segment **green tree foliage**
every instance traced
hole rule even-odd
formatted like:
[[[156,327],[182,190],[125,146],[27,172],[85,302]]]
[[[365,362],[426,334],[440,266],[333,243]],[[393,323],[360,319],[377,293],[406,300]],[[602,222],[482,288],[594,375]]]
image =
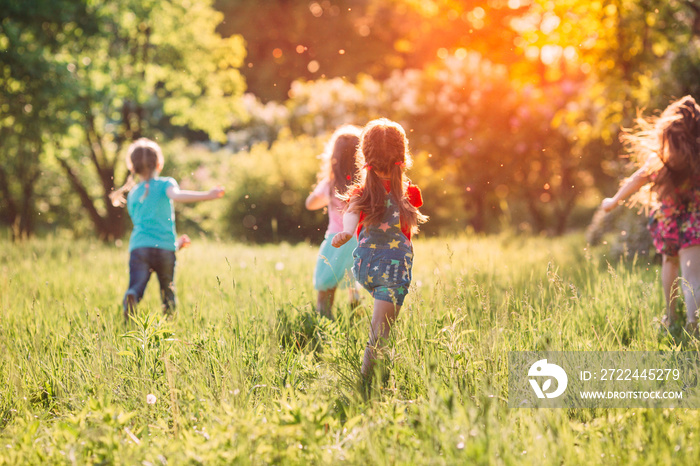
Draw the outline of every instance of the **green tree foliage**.
[[[241,34],[247,41],[247,66],[243,69],[250,91],[264,101],[285,99],[293,81],[324,78],[345,77],[354,81],[359,74],[365,74],[379,80],[387,79],[395,70],[421,69],[434,60],[441,49],[448,51],[463,48],[480,52],[500,63],[515,64],[520,58],[513,52],[512,41],[516,34],[509,24],[510,20],[520,14],[520,10],[508,7],[506,0],[496,2],[440,0],[318,0],[303,2],[280,0],[216,0],[216,7],[225,14],[226,20],[219,28],[223,35]]]
[[[164,129],[181,127],[203,132],[214,140],[224,140],[226,130],[240,110],[238,100],[245,86],[238,70],[244,55],[242,40],[237,35],[223,40],[215,30],[223,16],[211,8],[209,0],[177,0],[166,2],[143,0],[119,1],[105,0],[93,3],[94,13],[98,18],[99,34],[85,44],[67,43],[62,51],[72,57],[69,69],[80,90],[75,96],[75,110],[70,116],[75,122],[68,136],[60,140],[59,161],[93,222],[98,235],[103,238],[117,238],[123,235],[125,227],[123,212],[110,204],[108,197],[115,185],[115,174],[123,156],[124,148],[131,140],[144,136],[157,139]]]
[[[305,209],[304,202],[316,181],[316,175],[320,168],[320,160],[318,156],[323,150],[321,140],[304,136],[294,139],[288,131],[283,131],[279,139],[270,146],[265,143],[255,144],[250,150],[232,155],[230,159],[229,179],[231,188],[228,194],[228,207],[225,213],[227,231],[235,238],[256,242],[266,242],[284,240],[296,241],[305,239],[318,240],[322,239],[325,229],[324,218],[321,211],[309,211]]]
[[[54,135],[66,131],[69,122],[59,117],[66,114],[70,104],[62,96],[75,92],[75,88],[68,75],[65,57],[56,54],[65,41],[76,41],[95,33],[93,22],[84,1],[46,1],[18,2],[2,0],[0,6],[3,16],[0,22],[0,214],[4,223],[11,225],[15,238],[25,237],[33,232],[36,214],[36,186],[42,171],[42,157],[49,139]]]
[[[569,0],[554,2],[538,0],[532,4],[527,23],[549,24],[547,34],[524,33],[524,47],[535,46],[542,50],[548,47],[557,47],[564,51],[569,50],[577,68],[586,76],[587,86],[579,95],[578,102],[564,118],[579,131],[571,132],[572,141],[585,156],[584,164],[591,173],[600,189],[609,191],[619,178],[621,167],[617,162],[622,150],[617,137],[621,128],[630,126],[639,109],[662,109],[672,100],[686,94],[698,96],[698,56],[700,14],[700,2],[690,1],[644,0],[587,1]]]
[[[7,205],[2,214],[6,222],[18,224],[20,231],[31,232],[28,212],[32,211],[32,188],[41,170],[40,155],[49,152],[53,154],[101,238],[119,238],[126,231],[123,210],[112,206],[107,197],[116,184],[125,178],[122,162],[125,147],[132,140],[142,136],[158,139],[193,131],[223,142],[227,130],[241,113],[239,101],[245,86],[238,69],[245,55],[242,39],[236,35],[225,39],[215,31],[223,15],[212,9],[210,0],[176,0],[165,2],[146,0],[98,0],[84,3],[30,0],[19,7],[12,1],[6,10],[10,13],[0,24],[0,50],[2,54],[2,118],[1,122],[3,169],[0,173],[1,194]]]
[[[354,76],[357,68],[364,68],[390,51],[385,48],[379,49],[372,47],[373,43],[355,29],[355,19],[366,6],[368,0],[329,2],[298,2],[279,0],[264,0],[252,2],[247,0],[217,0],[216,5],[225,15],[226,20],[219,28],[223,36],[239,34],[245,38],[247,51],[246,66],[242,70],[250,91],[264,101],[286,99],[291,82],[299,78],[310,79],[326,76]]]

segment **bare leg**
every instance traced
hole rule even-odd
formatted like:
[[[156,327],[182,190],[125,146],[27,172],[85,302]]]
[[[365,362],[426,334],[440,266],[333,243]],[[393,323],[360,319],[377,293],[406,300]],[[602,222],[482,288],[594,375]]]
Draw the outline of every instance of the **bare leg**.
[[[679,265],[679,260],[678,256],[669,256],[664,254],[662,257],[662,265],[661,276],[666,305],[666,310],[665,323],[669,325],[673,324],[677,319],[676,304],[677,292],[676,281],[678,277]]]
[[[128,325],[131,316],[135,315],[136,307],[137,300],[135,295],[127,293],[124,298],[123,303],[123,313],[125,321]]]
[[[351,309],[353,309],[359,305],[360,303],[360,295],[356,285],[353,282],[353,286],[348,287],[349,296],[349,300]]]
[[[394,303],[380,300],[375,300],[368,344],[365,351],[361,372],[365,377],[371,375],[378,348],[379,349],[385,345],[385,341],[389,335],[392,325],[399,313],[401,306],[396,306]]]
[[[700,301],[700,246],[692,246],[681,250],[679,252],[683,281],[682,284],[686,306],[687,316],[687,327],[694,331],[697,329],[698,312],[697,312]]]
[[[320,314],[330,319],[332,315],[331,311],[332,309],[336,289],[332,287],[332,289],[320,291],[318,292],[317,305],[317,309]]]

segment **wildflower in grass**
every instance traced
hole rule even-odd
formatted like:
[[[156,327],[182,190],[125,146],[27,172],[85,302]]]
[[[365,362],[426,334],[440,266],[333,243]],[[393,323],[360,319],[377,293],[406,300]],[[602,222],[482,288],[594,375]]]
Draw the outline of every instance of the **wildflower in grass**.
[[[154,405],[157,401],[157,397],[153,394],[148,394],[146,398],[146,400],[147,404],[152,405]]]

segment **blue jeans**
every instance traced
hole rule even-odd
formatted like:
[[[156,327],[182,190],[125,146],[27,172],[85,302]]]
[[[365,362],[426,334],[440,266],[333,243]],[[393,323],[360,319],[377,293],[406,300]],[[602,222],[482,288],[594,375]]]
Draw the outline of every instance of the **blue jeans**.
[[[136,248],[130,252],[129,266],[130,272],[129,286],[124,297],[124,310],[128,313],[128,296],[132,297],[134,303],[138,303],[142,298],[152,272],[156,273],[160,285],[161,297],[164,311],[167,312],[175,308],[176,302],[174,280],[174,272],[176,261],[175,252],[158,248]]]

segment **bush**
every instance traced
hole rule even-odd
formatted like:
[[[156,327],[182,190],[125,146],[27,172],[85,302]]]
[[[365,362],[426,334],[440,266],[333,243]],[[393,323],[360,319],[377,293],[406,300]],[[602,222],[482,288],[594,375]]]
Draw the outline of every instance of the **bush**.
[[[593,246],[603,243],[610,245],[610,256],[614,258],[636,254],[646,256],[655,254],[652,238],[647,228],[648,216],[629,208],[618,208],[607,214],[600,210],[595,213],[592,221],[586,232],[586,241]]]
[[[308,211],[303,204],[315,183],[320,161],[317,156],[323,151],[322,139],[302,135],[294,139],[288,130],[283,130],[277,140],[270,147],[265,143],[257,143],[249,151],[241,152],[228,157],[228,177],[230,190],[227,194],[225,225],[229,234],[234,238],[253,242],[321,240],[327,224],[327,218],[322,211]]]
[[[226,195],[221,200],[190,204],[176,204],[177,226],[180,233],[197,234],[213,233],[219,237],[257,243],[287,241],[291,242],[308,241],[315,243],[322,241],[328,220],[326,210],[308,211],[303,203],[316,183],[321,162],[318,157],[328,136],[313,137],[304,135],[294,137],[288,129],[281,129],[279,138],[271,144],[259,141],[248,150],[233,152],[228,148],[216,151],[204,144],[186,146],[184,141],[174,141],[164,147],[166,161],[163,176],[175,177],[182,189],[207,190],[219,183],[226,188]],[[423,233],[430,236],[461,231],[467,222],[460,185],[454,178],[455,174],[447,169],[434,169],[430,163],[430,153],[420,152],[414,155],[414,166],[407,174],[422,190],[427,205],[421,209],[431,219],[422,229]]]

